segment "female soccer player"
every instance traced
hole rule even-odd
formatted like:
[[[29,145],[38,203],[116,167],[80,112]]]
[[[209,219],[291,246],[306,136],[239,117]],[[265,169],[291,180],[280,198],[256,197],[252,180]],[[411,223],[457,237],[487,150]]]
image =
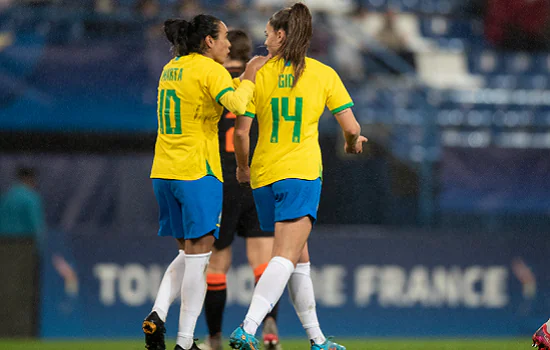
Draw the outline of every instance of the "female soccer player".
[[[201,348],[212,350],[222,350],[222,321],[227,297],[226,280],[226,275],[231,265],[232,252],[231,245],[236,235],[246,238],[246,246],[248,261],[253,270],[257,282],[270,261],[273,244],[273,232],[261,231],[252,194],[250,187],[240,185],[235,177],[236,167],[234,152],[233,137],[236,115],[226,110],[219,123],[220,145],[224,182],[222,217],[218,241],[216,240],[208,268],[206,280],[208,285],[205,301],[205,313],[209,334],[207,341]],[[247,34],[241,30],[230,30],[227,35],[231,45],[229,56],[224,65],[233,77],[237,78],[243,73],[252,50],[252,44]],[[276,324],[277,306],[270,312],[263,321],[263,336],[264,344],[267,350],[276,350],[280,349]],[[257,140],[257,128],[253,127],[252,140]]]
[[[147,349],[165,349],[164,336],[165,329],[164,324],[169,306],[181,291],[181,306],[176,349],[198,349],[193,340],[194,328],[203,305],[206,289],[205,273],[215,238],[217,238],[222,204],[222,174],[219,150],[217,125],[224,107],[236,114],[244,114],[246,106],[252,97],[256,72],[267,60],[261,57],[251,60],[243,75],[243,80],[238,89],[234,90],[231,76],[222,65],[229,52],[230,44],[227,38],[227,26],[214,16],[198,15],[189,22],[182,20],[167,20],[164,25],[165,34],[171,43],[175,57],[164,68],[160,78],[158,92],[158,133],[151,175],[154,191],[159,207],[159,235],[176,237],[180,252],[170,265],[164,276],[152,311],[143,322]]]
[[[317,317],[310,268],[307,240],[316,218],[321,189],[322,160],[318,137],[318,123],[326,105],[332,111],[344,132],[346,153],[362,153],[362,143],[368,140],[360,134],[360,128],[350,108],[353,103],[341,80],[333,69],[305,56],[312,33],[312,19],[308,8],[302,2],[274,13],[267,23],[265,44],[272,57],[258,73],[253,102],[245,115],[237,118],[235,134],[235,150],[237,161],[237,177],[240,182],[246,182],[250,180],[262,230],[275,232],[273,256],[255,289],[251,304],[243,324],[234,331],[230,338],[230,345],[235,349],[258,349],[258,342],[254,336],[258,326],[272,307],[279,299],[288,283],[291,300],[311,342],[311,349],[344,350],[343,346],[326,339],[321,331]],[[246,116],[255,114],[259,124],[259,137],[250,170],[248,166],[248,134],[252,120]]]

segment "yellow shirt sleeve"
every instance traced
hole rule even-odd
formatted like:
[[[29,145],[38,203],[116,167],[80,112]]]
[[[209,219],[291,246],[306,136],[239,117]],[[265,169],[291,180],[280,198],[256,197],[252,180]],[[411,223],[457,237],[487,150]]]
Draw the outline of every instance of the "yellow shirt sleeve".
[[[255,98],[253,97],[250,101],[247,106],[246,111],[243,115],[251,118],[255,118],[256,111],[255,102]]]
[[[349,94],[342,81],[336,72],[330,67],[330,72],[331,82],[328,86],[329,92],[328,90],[327,100],[326,104],[330,111],[334,114],[338,113],[345,109],[353,106],[354,104]]]
[[[236,90],[234,87],[235,83],[230,74],[222,65],[215,63],[212,67],[206,78],[206,85],[209,92],[216,102],[222,105],[231,112],[237,115],[241,115],[245,113],[247,105],[253,95],[255,83],[246,80],[240,83]]]
[[[220,103],[220,100],[227,92],[234,91],[234,85],[231,76],[227,70],[221,65],[217,63],[214,62],[206,69],[210,68],[210,71],[206,75],[206,86],[210,94],[215,100],[216,102]]]
[[[236,115],[245,115],[247,106],[252,98],[254,91],[255,84],[248,80],[242,81],[237,89],[233,91],[228,91],[218,100],[223,106]]]
[[[233,85],[235,89],[239,87],[241,83],[241,82],[240,78],[236,77],[238,78],[233,78]]]

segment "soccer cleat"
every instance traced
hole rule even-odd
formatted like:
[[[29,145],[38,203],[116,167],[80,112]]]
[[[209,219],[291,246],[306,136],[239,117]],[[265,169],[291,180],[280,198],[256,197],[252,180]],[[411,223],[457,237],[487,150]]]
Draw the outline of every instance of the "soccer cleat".
[[[166,350],[164,335],[166,331],[163,321],[159,317],[157,313],[153,311],[153,312],[149,314],[145,320],[143,321],[142,328],[145,335],[145,341],[146,345],[145,348],[149,350]]]
[[[188,350],[200,350],[202,349],[198,347],[195,342],[198,339],[194,339],[196,340],[194,341],[192,347]],[[179,345],[177,343],[174,349],[175,350],[186,350],[184,349]]]
[[[231,333],[229,340],[229,344],[232,349],[251,350],[257,350],[261,349],[258,340],[252,335],[244,331],[243,326],[241,325]]]
[[[541,349],[550,350],[550,335],[548,331],[546,323],[545,323],[538,329],[532,337],[532,341],[533,341],[532,347],[538,347],[538,349]]]
[[[203,343],[199,345],[200,349],[205,350],[223,350],[223,346],[221,333],[217,333],[216,335],[212,336],[207,336],[204,343]]]
[[[262,334],[263,332],[263,339],[264,345],[266,350],[283,350],[279,342],[277,326],[275,320],[271,317],[269,317],[264,320]]]
[[[310,340],[311,344],[311,350],[345,350],[347,349],[343,346],[338,344],[331,341],[331,338],[329,338],[322,344],[317,344],[312,340]]]

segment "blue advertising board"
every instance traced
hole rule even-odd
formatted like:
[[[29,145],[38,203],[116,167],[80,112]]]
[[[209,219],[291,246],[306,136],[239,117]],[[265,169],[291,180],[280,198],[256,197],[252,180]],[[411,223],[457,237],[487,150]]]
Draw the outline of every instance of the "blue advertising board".
[[[408,234],[388,234],[375,227],[363,226],[320,226],[315,229],[310,241],[317,306],[321,324],[326,333],[341,336],[405,337],[430,336],[493,336],[496,328],[503,337],[530,334],[549,314],[548,300],[550,285],[545,258],[549,243],[506,237]],[[120,235],[110,232],[92,234],[84,232],[69,235],[52,231],[44,250],[42,274],[41,337],[141,337],[140,323],[150,310],[165,268],[177,252],[174,242],[166,238],[136,236],[133,240],[131,233]],[[253,291],[253,275],[246,263],[243,242],[237,239],[234,249],[234,265],[228,277],[228,303],[223,330],[227,334],[242,321]],[[280,302],[280,331],[283,336],[301,337],[303,331],[286,294]],[[180,304],[174,304],[170,312],[167,323],[169,337],[175,337]],[[196,332],[197,337],[206,334],[205,322],[201,315]]]

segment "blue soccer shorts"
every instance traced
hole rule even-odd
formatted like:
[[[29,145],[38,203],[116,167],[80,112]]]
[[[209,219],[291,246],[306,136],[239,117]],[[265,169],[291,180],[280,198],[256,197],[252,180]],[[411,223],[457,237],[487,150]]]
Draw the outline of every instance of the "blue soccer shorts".
[[[192,239],[199,238],[213,231],[216,238],[218,237],[221,218],[223,187],[223,183],[213,176],[206,176],[197,180],[188,181],[182,180],[153,179],[153,188],[159,207],[159,236],[170,236],[180,239]]]
[[[316,222],[322,184],[320,177],[315,180],[291,179],[286,179],[278,181],[269,185],[254,189],[253,194],[260,223],[261,229],[265,231],[274,232],[275,222],[285,221],[299,218],[309,216],[314,224]]]

